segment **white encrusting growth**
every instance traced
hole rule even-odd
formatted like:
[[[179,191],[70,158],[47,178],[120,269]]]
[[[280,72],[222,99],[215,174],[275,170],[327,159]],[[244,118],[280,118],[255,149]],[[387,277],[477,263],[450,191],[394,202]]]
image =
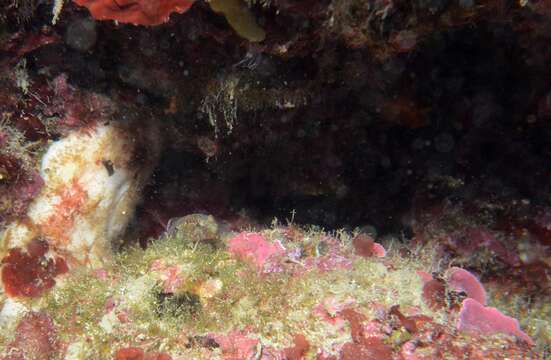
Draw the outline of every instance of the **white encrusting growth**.
[[[42,192],[32,203],[27,214],[28,219],[11,224],[5,232],[2,248],[22,247],[32,239],[38,237],[45,238],[53,248],[79,263],[94,266],[102,266],[106,259],[110,258],[112,241],[121,236],[133,214],[142,189],[151,174],[159,152],[157,129],[150,126],[145,129],[135,125],[120,125],[111,123],[97,126],[91,130],[73,132],[66,137],[53,143],[44,155],[41,164],[41,174],[45,183]]]

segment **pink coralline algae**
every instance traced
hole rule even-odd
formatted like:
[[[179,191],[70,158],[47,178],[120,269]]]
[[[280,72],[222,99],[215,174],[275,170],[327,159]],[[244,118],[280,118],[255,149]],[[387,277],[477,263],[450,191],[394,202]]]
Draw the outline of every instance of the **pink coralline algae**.
[[[260,234],[252,232],[241,232],[230,240],[228,245],[228,249],[230,253],[237,256],[237,257],[251,261],[259,270],[262,270],[268,259],[274,256],[281,255],[284,253],[283,247],[279,244],[272,243],[268,241]]]
[[[22,319],[15,331],[15,339],[9,346],[13,349],[8,356],[2,359],[6,360],[27,359],[44,360],[52,358],[58,351],[57,333],[53,321],[47,314],[39,312],[31,312]]]
[[[501,313],[498,309],[486,306],[487,298],[486,292],[483,286],[475,276],[466,270],[456,267],[452,267],[446,271],[445,282],[435,279],[428,273],[420,271],[418,273],[424,283],[423,292],[423,298],[426,304],[433,308],[440,308],[445,306],[445,288],[458,292],[464,292],[468,297],[462,302],[462,306],[458,315],[457,328],[460,331],[490,335],[502,333],[516,336],[530,345],[535,345],[530,337],[520,329],[519,324],[517,320]]]
[[[344,318],[349,321],[351,332],[352,341],[343,345],[340,360],[353,360],[357,359],[372,360],[392,360],[392,349],[389,345],[385,344],[380,336],[373,336],[364,332],[364,327],[362,323],[366,320],[365,316],[351,309],[346,309],[341,313]]]
[[[425,303],[433,309],[437,309],[445,307],[446,303],[446,288],[458,293],[463,292],[469,297],[486,306],[486,292],[483,286],[477,278],[471,273],[464,269],[457,267],[452,267],[445,272],[445,281],[441,279],[434,279],[431,274],[421,271],[416,272],[424,283],[422,296]]]
[[[530,337],[521,330],[517,320],[503,314],[496,308],[484,306],[474,299],[468,298],[463,301],[461,310],[459,314],[457,325],[458,330],[466,332],[471,332],[489,335],[501,333],[513,335],[524,341],[531,346],[535,344]]]
[[[437,309],[445,307],[445,286],[443,282],[436,279],[431,279],[425,283],[423,287],[422,292],[423,301],[432,309]]]
[[[475,276],[466,270],[457,267],[453,267],[448,269],[446,273],[447,277],[447,284],[450,289],[457,292],[465,292],[469,298],[471,298],[483,305],[486,305],[486,292],[483,286]]]

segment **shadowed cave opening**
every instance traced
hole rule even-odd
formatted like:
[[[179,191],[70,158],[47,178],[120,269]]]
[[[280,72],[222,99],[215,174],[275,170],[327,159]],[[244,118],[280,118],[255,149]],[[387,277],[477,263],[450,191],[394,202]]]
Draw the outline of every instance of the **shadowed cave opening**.
[[[247,218],[246,223],[270,224],[274,217],[299,224],[317,225],[330,230],[362,228],[399,239],[411,237],[416,208],[428,202],[446,202],[472,206],[478,211],[494,203],[494,209],[522,201],[537,207],[549,205],[549,162],[551,129],[548,124],[551,94],[541,74],[549,72],[534,49],[527,47],[509,27],[481,23],[477,28],[467,27],[434,34],[417,51],[374,65],[366,53],[359,51],[336,51],[336,72],[341,78],[323,89],[324,97],[301,109],[285,111],[238,112],[236,123],[231,133],[213,137],[213,130],[200,115],[191,122],[195,132],[215,140],[216,151],[211,157],[193,147],[165,151],[138,212],[138,233],[155,234],[168,218],[199,212],[210,213],[223,219]],[[319,75],[311,69],[315,59],[307,58],[294,64],[293,76],[297,76],[301,67],[310,69],[304,77],[313,78]],[[261,59],[277,68],[272,59]]]

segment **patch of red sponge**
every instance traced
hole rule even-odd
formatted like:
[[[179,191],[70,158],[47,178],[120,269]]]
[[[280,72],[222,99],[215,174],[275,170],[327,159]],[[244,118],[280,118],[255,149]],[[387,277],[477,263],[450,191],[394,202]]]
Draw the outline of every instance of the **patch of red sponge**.
[[[130,23],[136,25],[149,25],[147,26],[158,25],[167,22],[171,13],[175,12],[179,13],[183,13],[189,9],[193,4],[193,0],[72,0],[77,4],[87,8],[95,19],[102,20],[115,20],[122,23]]]

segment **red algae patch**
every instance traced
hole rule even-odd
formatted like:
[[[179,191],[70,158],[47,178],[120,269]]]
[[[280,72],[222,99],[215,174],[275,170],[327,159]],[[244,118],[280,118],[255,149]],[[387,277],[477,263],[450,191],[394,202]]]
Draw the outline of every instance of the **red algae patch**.
[[[432,279],[424,284],[423,288],[423,292],[422,294],[424,302],[432,309],[437,309],[445,307],[445,287],[444,283],[436,279]]]
[[[48,245],[45,241],[37,240],[33,240],[27,247],[26,252],[19,248],[11,249],[8,254],[2,261],[2,280],[6,292],[8,296],[17,297],[39,297],[46,291],[55,285],[55,277],[68,271],[68,267],[63,259],[58,256],[54,259],[44,256],[48,250]]]
[[[459,316],[457,326],[458,330],[468,332],[472,332],[489,335],[500,333],[512,335],[517,337],[532,346],[534,343],[530,337],[521,330],[517,320],[501,313],[498,309],[491,307],[486,307],[473,299],[469,298],[464,300]]]
[[[168,21],[171,13],[175,12],[182,13],[188,10],[194,1],[186,0],[86,0],[73,0],[76,4],[88,8],[94,18],[101,20],[115,20],[122,23],[129,23],[137,25],[158,25]]]
[[[285,359],[292,360],[300,360],[304,358],[310,347],[310,345],[305,336],[301,334],[295,335],[293,340],[294,346],[284,349],[283,353],[285,354]]]
[[[360,234],[353,239],[353,245],[355,249],[356,254],[363,257],[383,257],[386,255],[386,251],[383,246],[377,243],[369,236],[365,234]]]

